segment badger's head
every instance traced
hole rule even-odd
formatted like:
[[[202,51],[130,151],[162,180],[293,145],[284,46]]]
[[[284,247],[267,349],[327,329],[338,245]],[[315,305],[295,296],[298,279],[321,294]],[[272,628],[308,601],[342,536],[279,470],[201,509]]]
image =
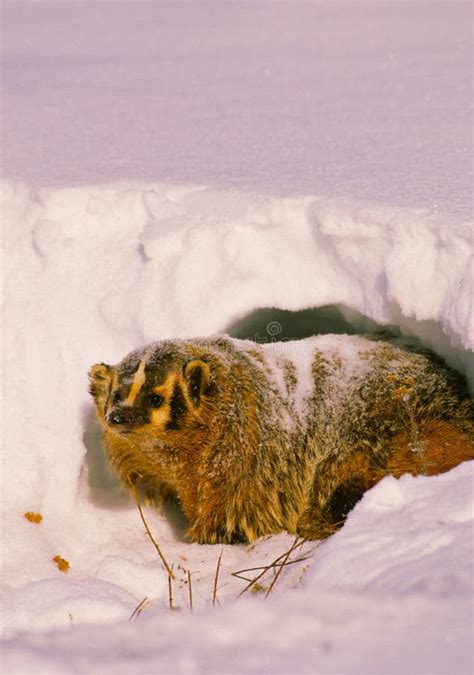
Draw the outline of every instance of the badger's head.
[[[90,391],[96,403],[98,417],[106,432],[140,442],[140,437],[147,441],[161,441],[160,445],[173,445],[180,435],[208,427],[212,419],[217,389],[211,370],[211,366],[205,358],[198,358],[186,347],[177,348],[171,343],[157,343],[146,349],[131,353],[114,367],[102,363],[93,366],[90,371]]]

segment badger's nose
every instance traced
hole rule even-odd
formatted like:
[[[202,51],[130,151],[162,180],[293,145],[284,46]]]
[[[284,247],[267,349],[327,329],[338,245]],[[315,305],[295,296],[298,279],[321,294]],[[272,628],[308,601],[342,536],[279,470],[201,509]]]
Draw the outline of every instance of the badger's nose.
[[[107,417],[107,422],[111,425],[126,425],[131,424],[132,420],[132,413],[130,410],[122,409],[118,409],[112,411]]]

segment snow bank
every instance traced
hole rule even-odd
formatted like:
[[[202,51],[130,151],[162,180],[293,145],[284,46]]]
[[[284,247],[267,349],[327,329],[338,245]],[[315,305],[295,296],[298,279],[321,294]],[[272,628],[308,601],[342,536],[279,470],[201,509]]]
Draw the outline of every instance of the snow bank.
[[[335,329],[354,331],[389,323],[422,340],[472,377],[474,337],[471,306],[474,282],[469,226],[461,221],[441,220],[428,212],[397,209],[366,203],[339,203],[319,197],[283,198],[198,186],[122,183],[59,189],[36,189],[5,180],[3,187],[4,243],[4,383],[3,527],[10,537],[3,551],[3,611],[7,672],[131,672],[182,672],[313,672],[394,672],[399,657],[410,672],[467,672],[470,657],[468,593],[472,590],[472,477],[469,463],[441,477],[386,479],[365,496],[342,531],[318,548],[307,544],[303,560],[287,570],[273,599],[233,602],[245,583],[230,573],[270,562],[290,546],[292,537],[283,534],[249,547],[224,547],[219,596],[224,608],[211,610],[213,580],[220,547],[190,545],[182,542],[183,523],[178,514],[147,511],[147,520],[179,573],[174,592],[180,614],[169,613],[167,579],[134,509],[106,468],[87,387],[86,371],[94,361],[115,362],[131,349],[158,338],[209,334],[226,330],[263,340],[325,331],[325,316]],[[187,569],[193,573],[196,617],[187,612]],[[136,624],[122,623],[145,596],[151,601]],[[51,561],[57,554],[71,562],[64,574]],[[24,520],[26,510],[43,514],[39,525]],[[34,637],[34,633],[73,626],[73,630]],[[424,649],[411,641],[415,626]]]
[[[346,527],[315,551],[311,567],[299,581],[299,587],[265,600],[258,598],[241,599],[224,607],[191,614],[185,607],[179,612],[165,613],[157,607],[145,610],[136,623],[121,622],[112,629],[101,626],[74,626],[69,630],[39,635],[20,635],[4,643],[4,672],[19,673],[151,673],[316,673],[375,674],[399,672],[466,675],[472,671],[472,467],[469,462],[442,476],[427,479],[404,477],[399,481],[384,479],[363,499],[350,517]]]

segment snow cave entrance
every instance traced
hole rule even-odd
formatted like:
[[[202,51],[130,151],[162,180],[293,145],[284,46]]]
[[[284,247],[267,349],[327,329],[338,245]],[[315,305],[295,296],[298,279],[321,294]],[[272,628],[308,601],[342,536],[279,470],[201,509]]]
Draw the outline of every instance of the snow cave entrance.
[[[333,333],[338,334],[352,334],[369,333],[380,330],[388,331],[392,336],[400,336],[400,329],[394,325],[382,325],[375,322],[358,312],[341,305],[333,304],[296,311],[273,308],[258,308],[236,321],[227,326],[224,330],[232,337],[242,339],[249,339],[258,343],[263,343],[302,339],[316,335]]]

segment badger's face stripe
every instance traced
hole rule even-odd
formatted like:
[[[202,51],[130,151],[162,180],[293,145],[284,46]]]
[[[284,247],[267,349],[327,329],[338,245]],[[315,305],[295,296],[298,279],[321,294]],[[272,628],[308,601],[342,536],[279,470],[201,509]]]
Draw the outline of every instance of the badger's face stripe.
[[[179,429],[179,423],[180,419],[187,411],[186,399],[185,398],[182,390],[178,382],[175,382],[172,396],[170,402],[170,415],[169,420],[166,425],[166,429],[171,430]]]
[[[153,388],[152,393],[157,394],[163,397],[163,404],[158,408],[151,408],[150,413],[150,420],[153,426],[159,429],[163,430],[165,429],[170,417],[170,403],[174,389],[174,384],[176,380],[176,373],[170,373],[162,384]]]
[[[144,356],[140,362],[138,367],[135,373],[131,387],[128,395],[123,404],[124,405],[133,406],[134,403],[142,387],[146,380],[145,370],[148,360],[153,352],[152,348],[146,352]]]

